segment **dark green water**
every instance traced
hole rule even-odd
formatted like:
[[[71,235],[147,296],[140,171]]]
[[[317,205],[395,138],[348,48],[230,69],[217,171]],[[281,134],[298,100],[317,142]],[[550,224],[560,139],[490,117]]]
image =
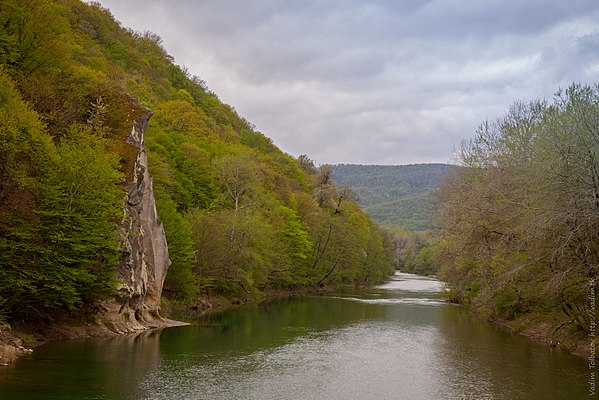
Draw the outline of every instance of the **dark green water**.
[[[209,327],[192,326],[149,332],[140,336],[56,343],[42,347],[12,366],[0,367],[0,399],[162,399],[188,400],[197,399],[405,399],[510,399],[588,399],[588,365],[586,361],[505,333],[489,325],[472,319],[457,306],[441,302],[441,286],[439,282],[401,274],[388,284],[366,292],[347,293],[326,297],[304,297],[241,308],[208,317]]]

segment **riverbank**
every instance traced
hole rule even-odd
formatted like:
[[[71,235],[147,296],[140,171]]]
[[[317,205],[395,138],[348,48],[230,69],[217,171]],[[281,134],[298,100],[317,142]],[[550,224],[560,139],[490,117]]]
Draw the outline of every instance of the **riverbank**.
[[[498,319],[493,321],[493,323],[511,333],[526,337],[531,340],[545,344],[549,347],[561,350],[583,358],[588,359],[591,353],[590,338],[586,333],[576,329],[570,324],[557,316],[550,317],[545,315],[533,314],[526,314],[513,320],[504,320]]]
[[[0,365],[12,364],[22,355],[32,352],[37,347],[50,341],[76,340],[116,336],[123,336],[98,323],[63,323],[59,324],[41,324],[17,326],[10,330],[6,327],[0,333]],[[230,298],[220,295],[202,296],[191,302],[183,303],[162,298],[162,314],[169,317],[163,319],[165,325],[155,326],[156,329],[190,324],[209,313],[224,311],[230,308],[273,300],[299,296],[327,294],[338,290],[350,288],[355,289],[354,285],[317,288],[312,287],[287,290],[269,290],[256,296],[249,296],[242,298]],[[589,337],[578,331],[573,331],[572,327],[555,317],[527,314],[514,320],[497,319],[491,322],[512,334],[523,336],[529,339],[583,358],[588,359],[590,354]],[[135,335],[143,331],[130,334]]]
[[[447,294],[447,301],[465,307],[468,311],[486,321],[490,322],[511,334],[523,336],[531,340],[562,351],[587,359],[591,356],[591,341],[589,335],[581,330],[576,328],[566,316],[558,310],[550,314],[544,314],[529,312],[513,319],[503,319],[496,317],[494,318],[470,305],[466,304],[460,302],[452,291]]]
[[[125,336],[125,334],[119,333],[112,330],[100,322],[88,323],[83,323],[73,321],[54,324],[45,323],[27,324],[22,324],[11,327],[5,325],[0,332],[0,366],[14,363],[20,356],[34,351],[36,347],[51,341],[78,340],[95,338]],[[161,318],[161,324],[134,332],[126,335],[136,335],[154,329],[158,329],[179,326],[189,325],[189,323],[165,318]]]
[[[162,307],[163,313],[171,318],[187,321],[192,321],[205,315],[212,312],[219,312],[234,307],[252,304],[256,304],[267,301],[309,295],[320,295],[329,293],[346,288],[354,288],[366,289],[366,286],[358,286],[353,285],[342,285],[319,287],[307,287],[288,289],[270,289],[253,296],[231,298],[221,295],[207,295],[201,296],[190,302],[180,302],[163,298]]]
[[[13,363],[22,355],[34,351],[29,347],[25,347],[23,344],[23,339],[17,335],[7,331],[2,331],[0,334],[0,366],[4,366]]]
[[[81,339],[100,337],[118,336],[118,334],[111,331],[104,326],[97,324],[82,325],[76,324],[40,324],[30,325],[26,324],[13,327],[6,326],[0,334],[0,365],[7,365],[15,362],[21,355],[33,352],[35,348],[49,341],[55,341]]]
[[[51,341],[78,340],[95,338],[123,336],[124,335],[108,328],[98,320],[94,323],[66,322],[55,324],[23,324],[11,327],[7,325],[0,330],[0,365],[6,365],[16,362],[20,356],[32,352],[36,347]],[[249,296],[242,298],[230,298],[220,295],[202,296],[191,302],[184,303],[163,298],[162,305],[162,314],[168,318],[162,318],[163,324],[127,335],[135,335],[149,330],[188,325],[195,320],[209,313],[223,311],[230,308],[272,300],[297,296],[326,294],[343,288],[346,286],[332,286],[319,288],[310,287],[304,288],[268,290],[256,296]],[[349,287],[356,288],[355,284]]]

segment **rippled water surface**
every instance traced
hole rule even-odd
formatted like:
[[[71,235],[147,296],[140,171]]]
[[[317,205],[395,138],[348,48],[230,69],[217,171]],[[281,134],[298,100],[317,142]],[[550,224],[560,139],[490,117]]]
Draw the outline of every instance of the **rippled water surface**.
[[[324,297],[304,297],[239,308],[207,317],[202,325],[168,329],[131,337],[58,343],[42,347],[13,366],[0,368],[0,399],[174,399],[178,400],[207,399],[432,399],[587,399],[587,363],[583,360],[508,334],[468,316],[457,306],[442,301],[443,285],[438,281],[407,274],[398,274],[388,283],[368,291],[340,293]]]

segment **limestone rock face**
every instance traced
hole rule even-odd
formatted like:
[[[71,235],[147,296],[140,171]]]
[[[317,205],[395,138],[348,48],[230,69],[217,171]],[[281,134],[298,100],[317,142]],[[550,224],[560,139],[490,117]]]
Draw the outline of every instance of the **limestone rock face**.
[[[118,275],[119,280],[118,293],[113,300],[105,303],[105,311],[99,319],[108,329],[116,333],[129,333],[157,327],[172,326],[174,321],[163,319],[160,314],[160,302],[164,280],[170,263],[166,238],[163,226],[157,214],[151,176],[148,171],[148,166],[144,140],[144,133],[152,113],[149,112],[135,120],[130,134],[127,138],[127,143],[138,148],[132,177],[127,183],[127,194],[124,205],[124,214],[121,226],[122,257]]]

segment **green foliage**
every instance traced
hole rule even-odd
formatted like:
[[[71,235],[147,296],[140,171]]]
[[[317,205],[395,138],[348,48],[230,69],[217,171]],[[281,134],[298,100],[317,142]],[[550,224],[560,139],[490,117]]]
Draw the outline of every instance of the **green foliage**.
[[[61,41],[61,36],[68,27],[63,19],[59,17],[50,3],[42,0],[32,0],[25,2],[14,0],[0,0],[0,24],[3,28],[0,32],[0,64],[9,66],[12,71],[27,76],[35,74],[48,74],[54,72],[62,66],[66,55],[65,45]]]
[[[0,69],[0,158],[1,178],[3,182],[3,192],[8,190],[9,181],[26,186],[32,186],[34,182],[33,178],[37,175],[41,165],[50,158],[53,147],[50,139],[44,133],[44,126],[35,112],[23,102],[12,80]]]
[[[157,209],[164,226],[167,239],[169,254],[172,263],[167,274],[164,285],[165,295],[170,298],[181,300],[186,300],[193,299],[197,294],[197,287],[193,273],[194,259],[195,253],[191,227],[187,219],[182,216],[177,210],[175,202],[170,199],[166,196],[162,196],[157,202]]]
[[[507,288],[503,288],[496,296],[496,302],[495,307],[499,318],[508,319],[512,319],[519,316],[526,310],[522,303],[522,299],[518,291],[514,288],[509,287]]]
[[[61,310],[74,310],[84,306],[91,306],[114,291],[114,267],[118,259],[116,225],[120,214],[123,192],[119,185],[118,157],[106,150],[104,140],[90,134],[89,130],[70,133],[74,138],[63,140],[58,147],[54,145],[37,115],[22,102],[6,74],[0,74],[1,85],[0,134],[0,156],[2,172],[0,214],[2,238],[0,242],[0,297],[5,298],[5,309],[12,318],[46,318]]]
[[[439,218],[442,238],[435,250],[435,257],[442,266],[442,275],[453,287],[459,297],[491,317],[514,318],[529,312],[548,314],[552,320],[588,332],[590,324],[587,291],[590,280],[596,279],[599,265],[599,199],[599,133],[596,122],[599,117],[599,86],[574,85],[557,93],[552,103],[541,101],[514,104],[504,117],[493,123],[483,123],[473,141],[462,146],[460,154],[464,167],[445,184],[440,193],[446,206]]]
[[[398,263],[398,267],[401,271],[423,275],[435,275],[438,271],[438,265],[436,261],[433,257],[434,248],[438,245],[434,238],[431,234],[418,232],[409,232],[397,231],[390,234],[395,247]]]
[[[366,206],[365,210],[371,215],[374,220],[387,227],[398,228],[409,231],[418,232],[430,231],[433,227],[432,218],[437,209],[433,196],[432,190],[428,190],[422,193],[404,196],[396,200]]]
[[[271,139],[258,132],[251,130],[245,129],[240,132],[240,137],[241,143],[247,146],[255,149],[259,151],[264,154],[277,153],[279,152],[278,148],[273,144]]]
[[[43,261],[47,269],[68,269],[69,283],[62,283],[58,288],[63,291],[73,285],[72,291],[77,296],[69,306],[72,308],[80,302],[91,304],[113,293],[114,281],[114,268],[118,263],[118,237],[115,227],[122,216],[121,206],[124,193],[120,183],[122,176],[118,171],[118,158],[106,150],[103,141],[82,131],[77,139],[64,139],[57,148],[58,157],[44,181],[40,191],[39,204],[36,211],[42,224],[41,232],[45,242],[46,257]]]
[[[185,100],[173,100],[159,104],[155,111],[156,117],[159,121],[161,130],[166,133],[177,132],[199,137],[211,134],[206,124],[207,116],[200,108],[196,107],[191,103]]]
[[[296,211],[282,205],[278,208],[278,212],[283,218],[283,234],[287,242],[289,247],[292,251],[292,256],[302,260],[307,260],[312,250],[313,246],[309,236],[308,229],[301,221]]]
[[[27,299],[31,296],[32,278],[31,269],[36,260],[40,258],[43,248],[37,245],[40,225],[34,212],[38,187],[56,154],[53,144],[44,133],[44,126],[40,121],[38,115],[24,103],[15,89],[13,81],[0,69],[0,246],[0,297],[3,302],[4,313],[9,315],[19,306],[22,299]]]

